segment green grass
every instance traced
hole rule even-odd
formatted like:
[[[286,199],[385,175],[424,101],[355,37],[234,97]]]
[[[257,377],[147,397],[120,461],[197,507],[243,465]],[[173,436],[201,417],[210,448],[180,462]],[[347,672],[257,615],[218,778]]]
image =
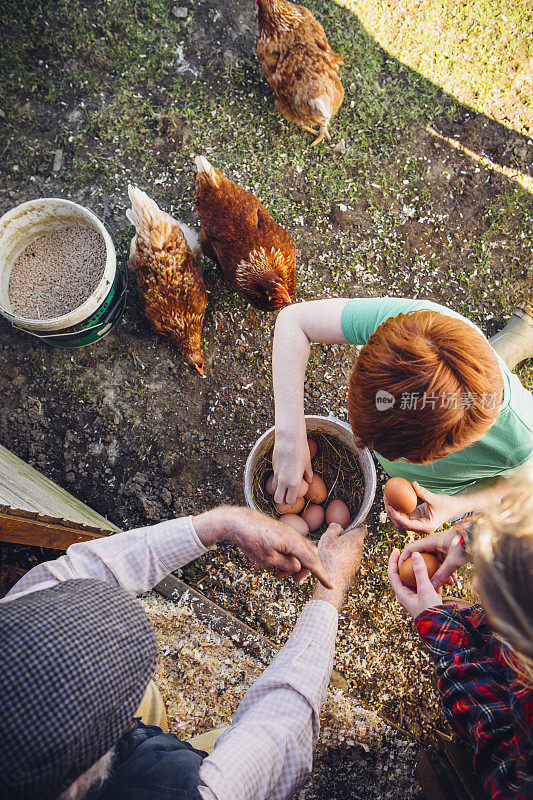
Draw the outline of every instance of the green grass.
[[[359,15],[364,26],[391,54],[452,95],[459,101],[481,112],[498,114],[498,107],[510,94],[523,99],[523,107],[511,117],[511,125],[533,117],[533,101],[531,92],[522,91],[520,79],[529,59],[533,56],[533,17],[529,0],[385,0],[339,0],[341,5]],[[508,116],[501,114],[502,120],[508,123]]]

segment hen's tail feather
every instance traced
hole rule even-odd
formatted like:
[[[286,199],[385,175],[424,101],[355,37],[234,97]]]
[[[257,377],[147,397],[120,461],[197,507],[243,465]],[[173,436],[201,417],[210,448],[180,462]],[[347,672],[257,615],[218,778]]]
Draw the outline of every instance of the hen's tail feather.
[[[202,175],[206,177],[216,186],[218,186],[218,172],[208,161],[205,157],[200,155],[195,158],[195,162],[197,169],[198,175]]]
[[[128,192],[132,208],[126,211],[127,218],[135,227],[137,235],[143,240],[148,247],[162,248],[174,225],[178,224],[176,220],[168,214],[160,209],[156,203],[145,193],[136,187],[129,185]]]

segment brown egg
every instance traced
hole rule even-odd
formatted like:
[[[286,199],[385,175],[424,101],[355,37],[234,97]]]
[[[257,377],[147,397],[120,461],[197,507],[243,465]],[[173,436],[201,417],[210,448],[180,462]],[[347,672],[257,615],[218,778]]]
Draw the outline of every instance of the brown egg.
[[[303,479],[302,480],[297,496],[298,498],[303,497],[304,497],[306,493],[308,490],[309,486],[308,482]]]
[[[265,484],[265,489],[268,494],[273,495],[274,495],[275,491],[274,480],[274,474],[275,473],[271,472],[266,479]]]
[[[403,513],[409,514],[416,509],[418,498],[411,484],[406,479],[399,477],[393,477],[388,480],[384,488],[384,495],[390,505],[396,510]]]
[[[416,589],[416,579],[414,573],[411,556],[400,566],[399,573],[402,583]],[[431,554],[422,552],[421,554],[426,564],[430,579],[438,569],[440,565],[436,557]]]
[[[279,521],[291,527],[304,537],[309,533],[309,528],[307,524],[302,517],[292,513],[288,513],[281,516]]]
[[[348,526],[351,520],[350,512],[348,507],[341,499],[337,499],[330,502],[327,507],[325,517],[327,524],[336,523],[340,525],[344,529]]]
[[[309,504],[302,513],[301,516],[308,526],[310,532],[314,532],[321,526],[324,521],[325,515],[324,509],[320,505],[314,504]]]
[[[316,474],[314,474],[308,490],[305,495],[305,498],[313,503],[321,504],[327,499],[327,488],[322,478]]]
[[[318,451],[318,447],[316,443],[312,438],[308,437],[307,440],[310,453],[310,458],[313,459],[316,455]]]
[[[305,504],[305,501],[303,497],[297,498],[296,502],[292,505],[284,503],[274,503],[277,513],[280,515],[288,514],[289,513],[294,514],[298,514],[303,508]]]

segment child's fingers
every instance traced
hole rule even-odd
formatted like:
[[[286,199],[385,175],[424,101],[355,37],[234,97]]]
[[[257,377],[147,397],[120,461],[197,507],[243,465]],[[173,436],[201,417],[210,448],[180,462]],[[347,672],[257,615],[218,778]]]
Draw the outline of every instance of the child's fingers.
[[[412,557],[413,570],[416,582],[417,593],[429,588],[434,589],[430,581],[426,564],[420,553],[415,551]]]
[[[395,548],[390,555],[388,565],[388,577],[392,588],[396,596],[400,603],[407,597],[407,599],[414,593],[410,588],[405,586],[402,581],[399,574],[398,567],[399,550]]]

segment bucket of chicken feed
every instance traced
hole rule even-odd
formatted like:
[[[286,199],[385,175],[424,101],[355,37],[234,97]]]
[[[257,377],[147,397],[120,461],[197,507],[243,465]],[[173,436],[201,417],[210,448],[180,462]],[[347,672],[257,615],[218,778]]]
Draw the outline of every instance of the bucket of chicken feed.
[[[126,275],[117,269],[116,254],[112,239],[101,221],[90,211],[71,201],[55,198],[42,198],[19,205],[0,218],[0,313],[17,328],[57,347],[80,347],[96,342],[105,336],[118,322],[125,307],[127,283]]]

